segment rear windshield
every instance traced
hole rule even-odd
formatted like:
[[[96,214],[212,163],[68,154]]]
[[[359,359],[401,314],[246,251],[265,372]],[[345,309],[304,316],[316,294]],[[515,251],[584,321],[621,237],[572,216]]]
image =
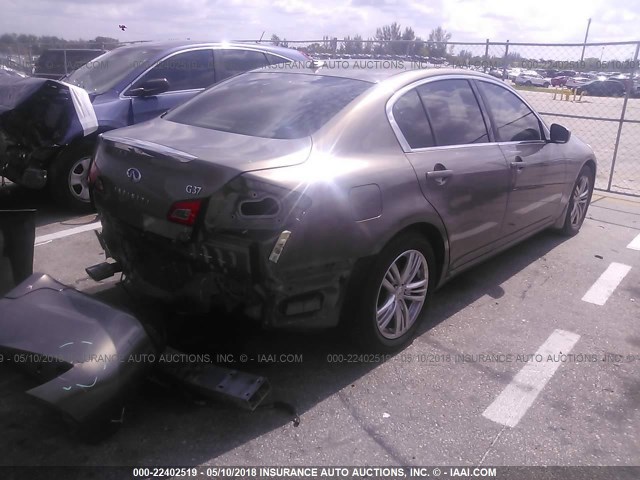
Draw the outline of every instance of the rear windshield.
[[[204,92],[165,116],[165,120],[216,130],[258,137],[281,139],[293,139],[309,136],[321,127],[355,98],[373,85],[368,82],[338,77],[302,74],[253,72],[235,77]]]

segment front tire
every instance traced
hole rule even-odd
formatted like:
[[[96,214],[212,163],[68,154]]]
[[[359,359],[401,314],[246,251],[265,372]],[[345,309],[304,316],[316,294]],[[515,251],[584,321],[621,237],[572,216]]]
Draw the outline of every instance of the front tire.
[[[390,353],[403,347],[413,338],[435,285],[436,271],[434,254],[429,242],[420,235],[412,234],[399,237],[391,241],[379,254],[360,276],[363,281],[356,283],[362,294],[357,296],[352,295],[351,301],[355,303],[352,333],[360,346],[367,351]]]
[[[563,234],[567,236],[573,236],[578,233],[584,221],[591,200],[594,184],[594,176],[592,170],[588,166],[584,166],[580,172],[572,190],[571,196],[567,210],[564,224],[560,231]]]
[[[78,212],[86,212],[92,209],[90,201],[88,182],[88,174],[93,153],[93,145],[88,143],[82,143],[66,147],[54,161],[49,169],[48,183],[52,195],[59,204]]]

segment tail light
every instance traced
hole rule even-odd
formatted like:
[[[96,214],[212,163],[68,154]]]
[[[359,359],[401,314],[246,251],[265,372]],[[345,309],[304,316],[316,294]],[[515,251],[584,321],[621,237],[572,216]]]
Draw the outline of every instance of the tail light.
[[[102,191],[103,187],[102,180],[99,178],[101,173],[94,158],[91,162],[90,167],[88,174],[88,185],[93,187],[97,190]]]
[[[249,174],[244,174],[237,177],[226,185],[224,189],[212,195],[207,204],[207,211],[204,221],[205,228],[282,229],[292,221],[299,220],[311,206],[311,200],[303,193],[278,185],[265,182],[255,178]]]
[[[171,207],[167,215],[167,219],[172,222],[190,226],[194,225],[203,203],[203,199],[196,199],[194,200],[187,200],[175,202]]]

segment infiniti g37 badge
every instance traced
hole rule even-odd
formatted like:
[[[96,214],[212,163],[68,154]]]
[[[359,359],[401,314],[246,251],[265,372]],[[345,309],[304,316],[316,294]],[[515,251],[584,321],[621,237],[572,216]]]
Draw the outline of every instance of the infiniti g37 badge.
[[[134,183],[138,183],[140,181],[142,176],[140,171],[138,169],[134,168],[129,168],[126,173],[127,177]]]

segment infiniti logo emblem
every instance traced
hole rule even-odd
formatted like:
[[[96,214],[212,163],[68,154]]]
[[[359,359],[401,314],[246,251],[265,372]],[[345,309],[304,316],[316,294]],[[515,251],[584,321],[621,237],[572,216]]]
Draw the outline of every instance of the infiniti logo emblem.
[[[134,168],[129,168],[126,173],[127,177],[134,183],[138,183],[141,179],[142,177],[141,173],[138,169]]]

